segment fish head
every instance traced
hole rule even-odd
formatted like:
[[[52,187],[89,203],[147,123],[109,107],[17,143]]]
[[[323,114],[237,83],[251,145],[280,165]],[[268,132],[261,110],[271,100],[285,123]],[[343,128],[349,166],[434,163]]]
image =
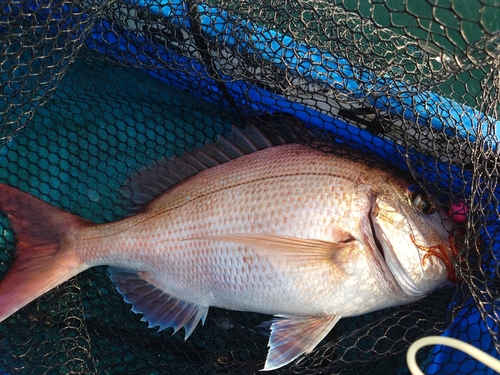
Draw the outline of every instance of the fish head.
[[[373,202],[369,220],[374,242],[373,246],[377,248],[384,259],[386,265],[405,294],[416,297],[426,295],[439,288],[453,285],[456,279],[453,263],[457,254],[454,238],[451,234],[451,227],[450,220],[443,220],[443,213],[437,200],[429,196],[421,189],[402,181],[398,181],[392,188],[377,195]]]

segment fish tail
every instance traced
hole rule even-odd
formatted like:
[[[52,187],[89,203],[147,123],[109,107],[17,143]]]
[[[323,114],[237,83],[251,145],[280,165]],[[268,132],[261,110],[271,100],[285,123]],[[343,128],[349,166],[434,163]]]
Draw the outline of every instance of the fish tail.
[[[77,229],[89,223],[83,219],[62,210],[15,188],[0,184],[0,210],[7,216],[16,241],[16,254],[11,267],[0,282],[0,322],[46,292],[61,284],[85,269],[85,265],[78,257],[75,250],[73,236]]]

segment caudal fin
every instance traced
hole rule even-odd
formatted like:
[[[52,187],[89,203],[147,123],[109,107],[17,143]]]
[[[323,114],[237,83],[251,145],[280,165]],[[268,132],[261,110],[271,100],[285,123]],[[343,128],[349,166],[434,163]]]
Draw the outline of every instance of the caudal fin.
[[[7,216],[16,241],[16,256],[12,266],[0,282],[0,321],[2,321],[27,304],[43,294],[61,284],[82,271],[84,266],[75,253],[72,235],[79,226],[86,225],[88,222],[15,188],[0,184],[0,210]]]

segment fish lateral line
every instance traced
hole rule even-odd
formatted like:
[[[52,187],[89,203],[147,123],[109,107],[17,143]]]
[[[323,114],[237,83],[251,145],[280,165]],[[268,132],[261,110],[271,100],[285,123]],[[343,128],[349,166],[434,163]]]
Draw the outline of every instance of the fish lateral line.
[[[202,199],[214,194],[234,188],[243,186],[252,183],[261,182],[269,180],[278,179],[289,177],[307,176],[322,177],[329,177],[336,178],[347,181],[353,181],[357,183],[361,183],[361,181],[357,179],[348,178],[339,174],[325,172],[321,173],[307,172],[301,173],[288,173],[251,179],[252,180],[242,181],[236,180],[226,186],[221,186],[216,190],[197,195],[184,202],[178,204],[158,212],[158,214],[162,214],[183,207],[188,204],[197,200]],[[191,176],[164,190],[153,197],[151,201],[144,204],[137,213],[143,212],[147,208],[162,195],[168,193],[171,189],[184,183],[190,179],[203,174],[206,170],[198,173],[198,174]],[[215,168],[222,166],[233,161],[233,159],[224,164],[214,167]]]
[[[183,207],[198,200],[208,197],[214,194],[234,188],[246,185],[247,184],[269,180],[290,177],[305,176],[328,177],[339,178],[348,181],[359,181],[347,178],[338,174],[328,173],[316,173],[306,172],[308,173],[284,174],[277,176],[269,176],[241,182],[222,187],[219,189],[195,196],[196,197],[191,198],[185,202],[172,206],[162,210],[155,210],[151,212],[145,217],[137,221],[132,225],[108,235],[104,235],[99,237],[91,237],[94,238],[104,238],[119,234],[129,230],[139,224],[145,223],[149,220],[154,219],[160,216],[168,213],[172,211]],[[152,201],[145,204],[138,213],[127,217],[121,220],[126,220],[138,214],[144,213],[147,208],[160,196],[167,193],[170,189],[170,188],[156,196]],[[99,225],[104,225],[108,223],[98,224]],[[186,180],[179,182],[180,184]],[[188,178],[195,177],[196,176],[192,176]]]

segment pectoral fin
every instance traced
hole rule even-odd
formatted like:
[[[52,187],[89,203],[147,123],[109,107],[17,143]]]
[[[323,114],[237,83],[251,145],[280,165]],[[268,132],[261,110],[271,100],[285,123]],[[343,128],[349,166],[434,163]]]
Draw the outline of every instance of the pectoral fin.
[[[230,234],[207,236],[192,238],[189,240],[204,240],[236,243],[250,248],[260,254],[266,257],[275,264],[284,265],[304,264],[311,262],[322,263],[326,261],[330,262],[333,252],[345,249],[353,244],[353,240],[346,242],[331,242],[313,239],[305,239],[287,236],[272,234],[239,233],[237,234]]]
[[[269,350],[263,371],[267,371],[277,369],[293,361],[301,355],[310,353],[329,332],[341,317],[337,316],[313,317],[290,316],[285,315],[275,317],[271,322],[271,333],[268,346]]]

